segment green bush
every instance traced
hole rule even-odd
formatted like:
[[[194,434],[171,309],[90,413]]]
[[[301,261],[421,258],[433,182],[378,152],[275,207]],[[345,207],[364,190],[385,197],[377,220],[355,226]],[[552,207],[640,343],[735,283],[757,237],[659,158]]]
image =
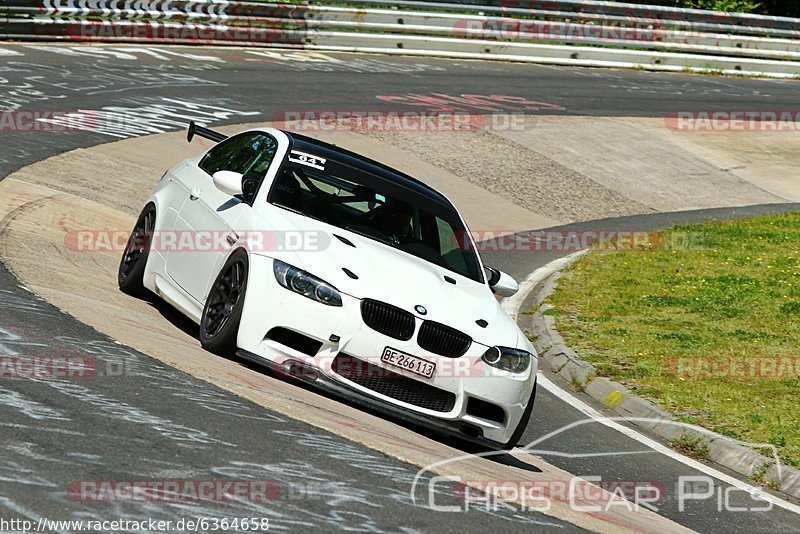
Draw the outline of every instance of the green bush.
[[[665,5],[686,8],[693,8],[732,12],[744,12],[779,16],[800,17],[800,3],[795,0],[651,0],[634,2],[640,4]]]
[[[685,7],[690,8],[705,9],[718,11],[735,12],[744,12],[751,13],[756,11],[760,6],[759,2],[747,0],[688,0],[684,2],[680,2]]]
[[[763,0],[759,3],[763,6],[757,10],[757,12],[771,15],[780,16],[800,17],[800,4],[795,0]]]

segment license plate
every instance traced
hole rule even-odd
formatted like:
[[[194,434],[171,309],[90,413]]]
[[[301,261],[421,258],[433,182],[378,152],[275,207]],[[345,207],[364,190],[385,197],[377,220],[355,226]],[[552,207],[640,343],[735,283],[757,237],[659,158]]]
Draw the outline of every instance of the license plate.
[[[435,363],[410,355],[386,346],[381,357],[381,361],[388,364],[427,378],[432,378],[436,367]]]

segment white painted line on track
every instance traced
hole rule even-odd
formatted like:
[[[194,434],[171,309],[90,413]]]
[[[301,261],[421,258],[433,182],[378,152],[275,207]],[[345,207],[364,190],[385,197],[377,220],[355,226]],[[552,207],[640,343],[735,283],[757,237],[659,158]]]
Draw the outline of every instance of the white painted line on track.
[[[748,493],[771,504],[800,515],[800,506],[796,505],[763,491],[760,487],[749,484],[715,469],[696,460],[686,457],[631,428],[621,424],[603,414],[551,381],[541,373],[538,373],[538,384],[560,400],[601,424],[616,431],[669,458]],[[505,311],[516,321],[521,306],[528,295],[536,286],[557,271],[562,269],[588,251],[584,250],[553,261],[535,270],[520,283],[520,290],[516,295],[502,300],[501,304]]]
[[[68,435],[79,436],[85,436],[85,434],[81,432],[58,428],[47,428],[37,427],[29,425],[6,422],[0,422],[0,427],[7,427],[11,428],[20,429],[30,430],[38,432],[46,432],[59,433]]]
[[[605,416],[590,406],[555,384],[543,375],[539,374],[539,385],[567,404],[596,421],[652,449],[656,452],[668,457],[685,465],[737,488],[752,494],[756,497],[792,512],[800,515],[800,507],[763,491],[757,486],[752,485],[725,474],[705,464],[682,455],[662,444],[640,433]]]
[[[535,270],[519,283],[519,290],[514,296],[503,299],[501,305],[516,323],[520,308],[530,292],[541,282],[556,272],[564,268],[577,259],[589,251],[583,250],[571,254],[565,257],[553,261]]]

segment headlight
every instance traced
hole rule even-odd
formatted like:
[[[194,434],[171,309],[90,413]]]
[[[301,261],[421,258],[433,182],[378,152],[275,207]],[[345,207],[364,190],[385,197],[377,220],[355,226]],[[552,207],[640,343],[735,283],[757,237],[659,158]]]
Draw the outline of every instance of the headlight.
[[[274,260],[273,265],[274,274],[276,279],[281,286],[308,298],[330,306],[342,306],[342,300],[339,291],[330,285],[318,278],[304,271],[278,260]]]
[[[528,369],[532,355],[529,352],[519,349],[504,347],[491,347],[483,354],[482,360],[490,366],[512,373],[523,373]]]

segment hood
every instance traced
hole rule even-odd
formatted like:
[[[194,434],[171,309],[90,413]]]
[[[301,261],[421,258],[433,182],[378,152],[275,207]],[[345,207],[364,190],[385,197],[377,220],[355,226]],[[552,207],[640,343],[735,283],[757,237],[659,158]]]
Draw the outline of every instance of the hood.
[[[486,345],[516,346],[520,330],[501,307],[487,285],[470,279],[367,237],[294,213],[276,208],[275,217],[270,217],[275,228],[288,229],[318,237],[319,247],[293,247],[299,250],[277,252],[271,255],[306,271],[328,282],[341,292],[360,299],[368,298],[388,303],[410,312],[418,317],[442,323],[468,334],[474,341]],[[423,306],[428,312],[424,315],[415,311],[415,306]],[[489,325],[483,328],[476,323],[482,319]],[[343,270],[348,270],[359,278],[355,279]],[[445,276],[456,283],[446,281]]]

